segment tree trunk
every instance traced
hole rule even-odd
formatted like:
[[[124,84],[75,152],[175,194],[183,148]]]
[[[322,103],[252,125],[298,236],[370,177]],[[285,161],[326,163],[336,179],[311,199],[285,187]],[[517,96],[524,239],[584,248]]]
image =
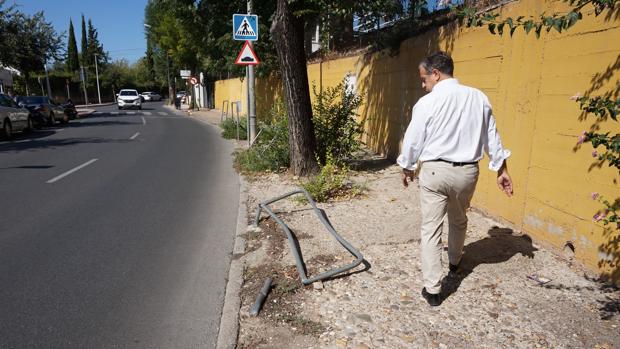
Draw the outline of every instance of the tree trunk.
[[[306,58],[304,48],[304,22],[301,18],[294,18],[288,0],[278,0],[276,13],[270,30],[276,47],[287,103],[288,117],[290,163],[292,173],[303,176],[314,173],[319,169],[315,158],[316,142],[313,123],[306,64]],[[304,2],[300,0],[296,4]]]

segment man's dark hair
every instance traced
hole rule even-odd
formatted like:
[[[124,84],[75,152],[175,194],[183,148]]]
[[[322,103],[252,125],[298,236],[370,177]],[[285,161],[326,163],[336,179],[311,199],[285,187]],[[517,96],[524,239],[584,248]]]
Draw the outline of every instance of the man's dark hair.
[[[442,73],[453,76],[454,66],[453,60],[447,52],[440,51],[426,57],[419,65],[430,74],[434,68]]]

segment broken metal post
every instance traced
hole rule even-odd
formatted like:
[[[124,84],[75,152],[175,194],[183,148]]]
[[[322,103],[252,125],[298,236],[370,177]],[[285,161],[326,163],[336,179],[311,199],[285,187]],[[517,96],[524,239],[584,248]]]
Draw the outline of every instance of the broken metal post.
[[[272,280],[271,278],[267,278],[262,288],[259,293],[255,302],[250,311],[250,315],[253,316],[257,316],[260,310],[265,299],[266,298],[271,286]]]

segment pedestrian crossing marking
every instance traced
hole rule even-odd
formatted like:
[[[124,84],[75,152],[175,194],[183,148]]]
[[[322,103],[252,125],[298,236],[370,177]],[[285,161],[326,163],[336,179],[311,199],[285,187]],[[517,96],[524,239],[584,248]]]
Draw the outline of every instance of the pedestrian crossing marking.
[[[241,23],[237,29],[235,34],[238,36],[256,36],[256,33],[249,22],[247,17],[244,17]]]

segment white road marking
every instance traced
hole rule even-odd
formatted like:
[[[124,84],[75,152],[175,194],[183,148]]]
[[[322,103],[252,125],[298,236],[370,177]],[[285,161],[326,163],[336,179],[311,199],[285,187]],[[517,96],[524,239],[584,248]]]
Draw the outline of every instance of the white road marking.
[[[25,140],[14,141],[11,143],[21,143],[33,141],[30,139]]]
[[[54,130],[57,132],[64,131],[64,128],[61,128],[59,129]]]
[[[138,132],[136,133],[131,137],[128,139],[132,140],[136,138],[140,133]]]
[[[146,125],[146,120],[143,116],[142,118],[142,121],[143,125]]]
[[[169,115],[167,113],[163,112],[158,112],[158,114],[164,116]]]
[[[152,115],[152,112],[146,111],[142,112],[143,115]]]
[[[87,162],[72,169],[62,174],[47,181],[46,183],[50,184],[55,182],[79,170],[93,163],[99,159],[94,158],[96,159],[92,159]]]
[[[126,112],[127,115],[135,115],[135,112],[129,111],[131,112]]]

